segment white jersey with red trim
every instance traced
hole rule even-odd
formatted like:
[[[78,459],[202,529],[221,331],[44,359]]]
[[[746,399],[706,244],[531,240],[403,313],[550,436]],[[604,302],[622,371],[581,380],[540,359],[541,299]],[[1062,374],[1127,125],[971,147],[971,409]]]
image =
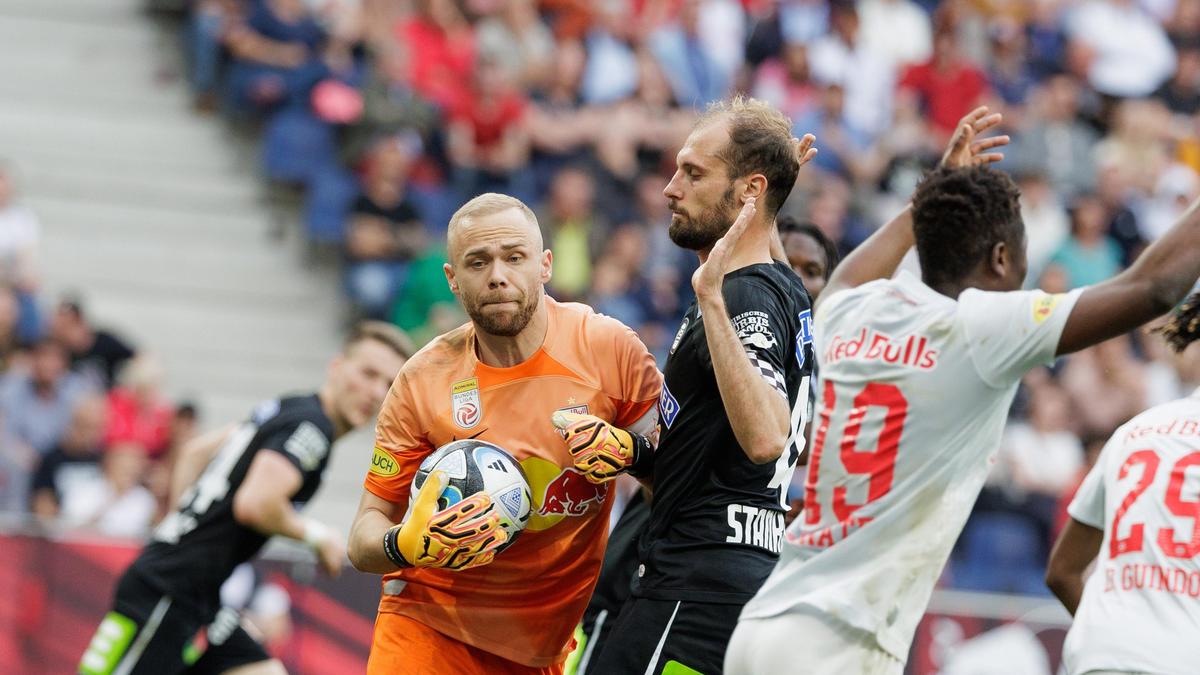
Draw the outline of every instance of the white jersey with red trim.
[[[763,618],[799,610],[873,634],[881,648],[904,662],[914,633],[939,574],[981,488],[999,443],[1009,408],[1020,379],[1030,368],[1053,361],[1062,329],[1080,291],[1054,296],[1037,291],[997,292],[966,290],[956,300],[938,293],[907,272],[893,279],[876,281],[824,298],[815,318],[815,342],[820,374],[803,514],[789,527],[782,557],[770,578],[744,611],[743,618]]]
[[[1200,400],[1200,389],[1193,396],[1163,404],[1142,413],[1116,431],[1074,497],[1068,512],[1076,521],[1104,531],[1102,546],[1064,646],[1064,660],[1070,673],[1083,673],[1097,669],[1172,674],[1196,673],[1200,664]]]

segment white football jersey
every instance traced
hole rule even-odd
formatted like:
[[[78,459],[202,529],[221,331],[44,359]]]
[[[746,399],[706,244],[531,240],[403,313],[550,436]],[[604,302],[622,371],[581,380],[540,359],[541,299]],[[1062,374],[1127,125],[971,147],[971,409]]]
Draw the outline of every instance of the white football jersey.
[[[780,561],[765,585],[742,613],[745,618],[763,618],[798,609],[872,633],[881,648],[903,661],[937,579],[975,501],[998,448],[1008,411],[1021,377],[1032,367],[1053,361],[1060,334],[1080,291],[1055,296],[1032,290],[1003,293],[966,290],[955,300],[935,292],[910,273],[902,272],[894,279],[873,282],[824,298],[815,318],[815,344],[820,373],[803,512],[789,528]]]
[[[1190,397],[1163,404],[1143,412],[1115,432],[1068,507],[1072,519],[1105,532],[1102,545],[1064,646],[1064,661],[1071,675],[1097,669],[1175,674],[1196,673],[1200,665],[1200,401],[1200,389]]]

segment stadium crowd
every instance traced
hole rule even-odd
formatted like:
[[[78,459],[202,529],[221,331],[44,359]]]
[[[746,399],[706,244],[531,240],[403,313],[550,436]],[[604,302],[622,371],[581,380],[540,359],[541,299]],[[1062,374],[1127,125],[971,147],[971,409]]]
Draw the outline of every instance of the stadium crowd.
[[[944,145],[958,118],[982,102],[1001,112],[1013,141],[1003,165],[1021,186],[1032,286],[1056,292],[1104,280],[1126,267],[1200,192],[1200,0],[433,0],[192,0],[185,21],[186,62],[198,114],[218,112],[259,130],[266,180],[303,191],[306,236],[342,251],[346,295],[358,315],[389,319],[424,341],[464,320],[442,274],[445,225],[456,207],[482,190],[505,192],[534,205],[556,264],[550,292],[559,299],[581,300],[635,328],[655,356],[663,358],[690,298],[694,257],[670,244],[664,187],[674,169],[674,154],[704,104],[738,90],[768,101],[792,118],[796,134],[815,133],[820,152],[781,213],[817,226],[845,255],[897,211]],[[136,538],[162,513],[170,454],[195,428],[195,408],[169,404],[159,392],[163,374],[153,360],[91,325],[78,302],[65,301],[40,316],[36,280],[36,216],[17,203],[0,175],[0,434],[0,507]],[[1110,433],[1134,414],[1200,386],[1200,353],[1173,356],[1150,334],[1135,334],[1097,346],[1026,377],[993,472],[945,574],[946,586],[1042,594],[1044,562],[1076,486]]]

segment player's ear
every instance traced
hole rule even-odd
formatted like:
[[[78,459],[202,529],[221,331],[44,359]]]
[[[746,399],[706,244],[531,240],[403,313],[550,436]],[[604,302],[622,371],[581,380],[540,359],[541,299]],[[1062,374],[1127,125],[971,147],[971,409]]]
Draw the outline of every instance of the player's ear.
[[[1005,242],[1000,241],[994,244],[990,253],[989,262],[989,267],[992,273],[1001,279],[1006,278],[1009,268],[1013,263],[1011,252]]]
[[[449,263],[443,263],[443,270],[447,280],[450,290],[457,295],[460,290],[456,281],[454,269]]]
[[[547,249],[542,252],[541,271],[541,282],[544,284],[549,283],[552,277],[552,254],[551,250]]]
[[[767,188],[767,179],[763,174],[755,173],[744,179],[745,185],[739,202],[739,206],[743,205],[749,197],[760,198],[764,196]]]

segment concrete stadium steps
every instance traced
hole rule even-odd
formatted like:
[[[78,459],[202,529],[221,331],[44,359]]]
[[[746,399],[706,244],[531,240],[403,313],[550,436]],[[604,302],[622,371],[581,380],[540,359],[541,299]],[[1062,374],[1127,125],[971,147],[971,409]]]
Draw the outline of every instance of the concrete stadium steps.
[[[274,235],[279,214],[272,210],[257,166],[258,148],[237,136],[222,119],[195,115],[183,76],[179,30],[142,12],[144,0],[0,0],[0,157],[12,164],[21,198],[36,211],[43,225],[41,260],[44,299],[48,305],[65,292],[80,292],[96,322],[127,336],[140,347],[160,355],[167,369],[170,395],[198,400],[207,428],[242,418],[256,402],[281,392],[315,389],[340,341],[341,281],[330,268],[309,269],[299,227],[288,228],[282,241]],[[345,529],[357,503],[372,441],[367,430],[339,446],[327,488],[313,507],[318,516]]]

